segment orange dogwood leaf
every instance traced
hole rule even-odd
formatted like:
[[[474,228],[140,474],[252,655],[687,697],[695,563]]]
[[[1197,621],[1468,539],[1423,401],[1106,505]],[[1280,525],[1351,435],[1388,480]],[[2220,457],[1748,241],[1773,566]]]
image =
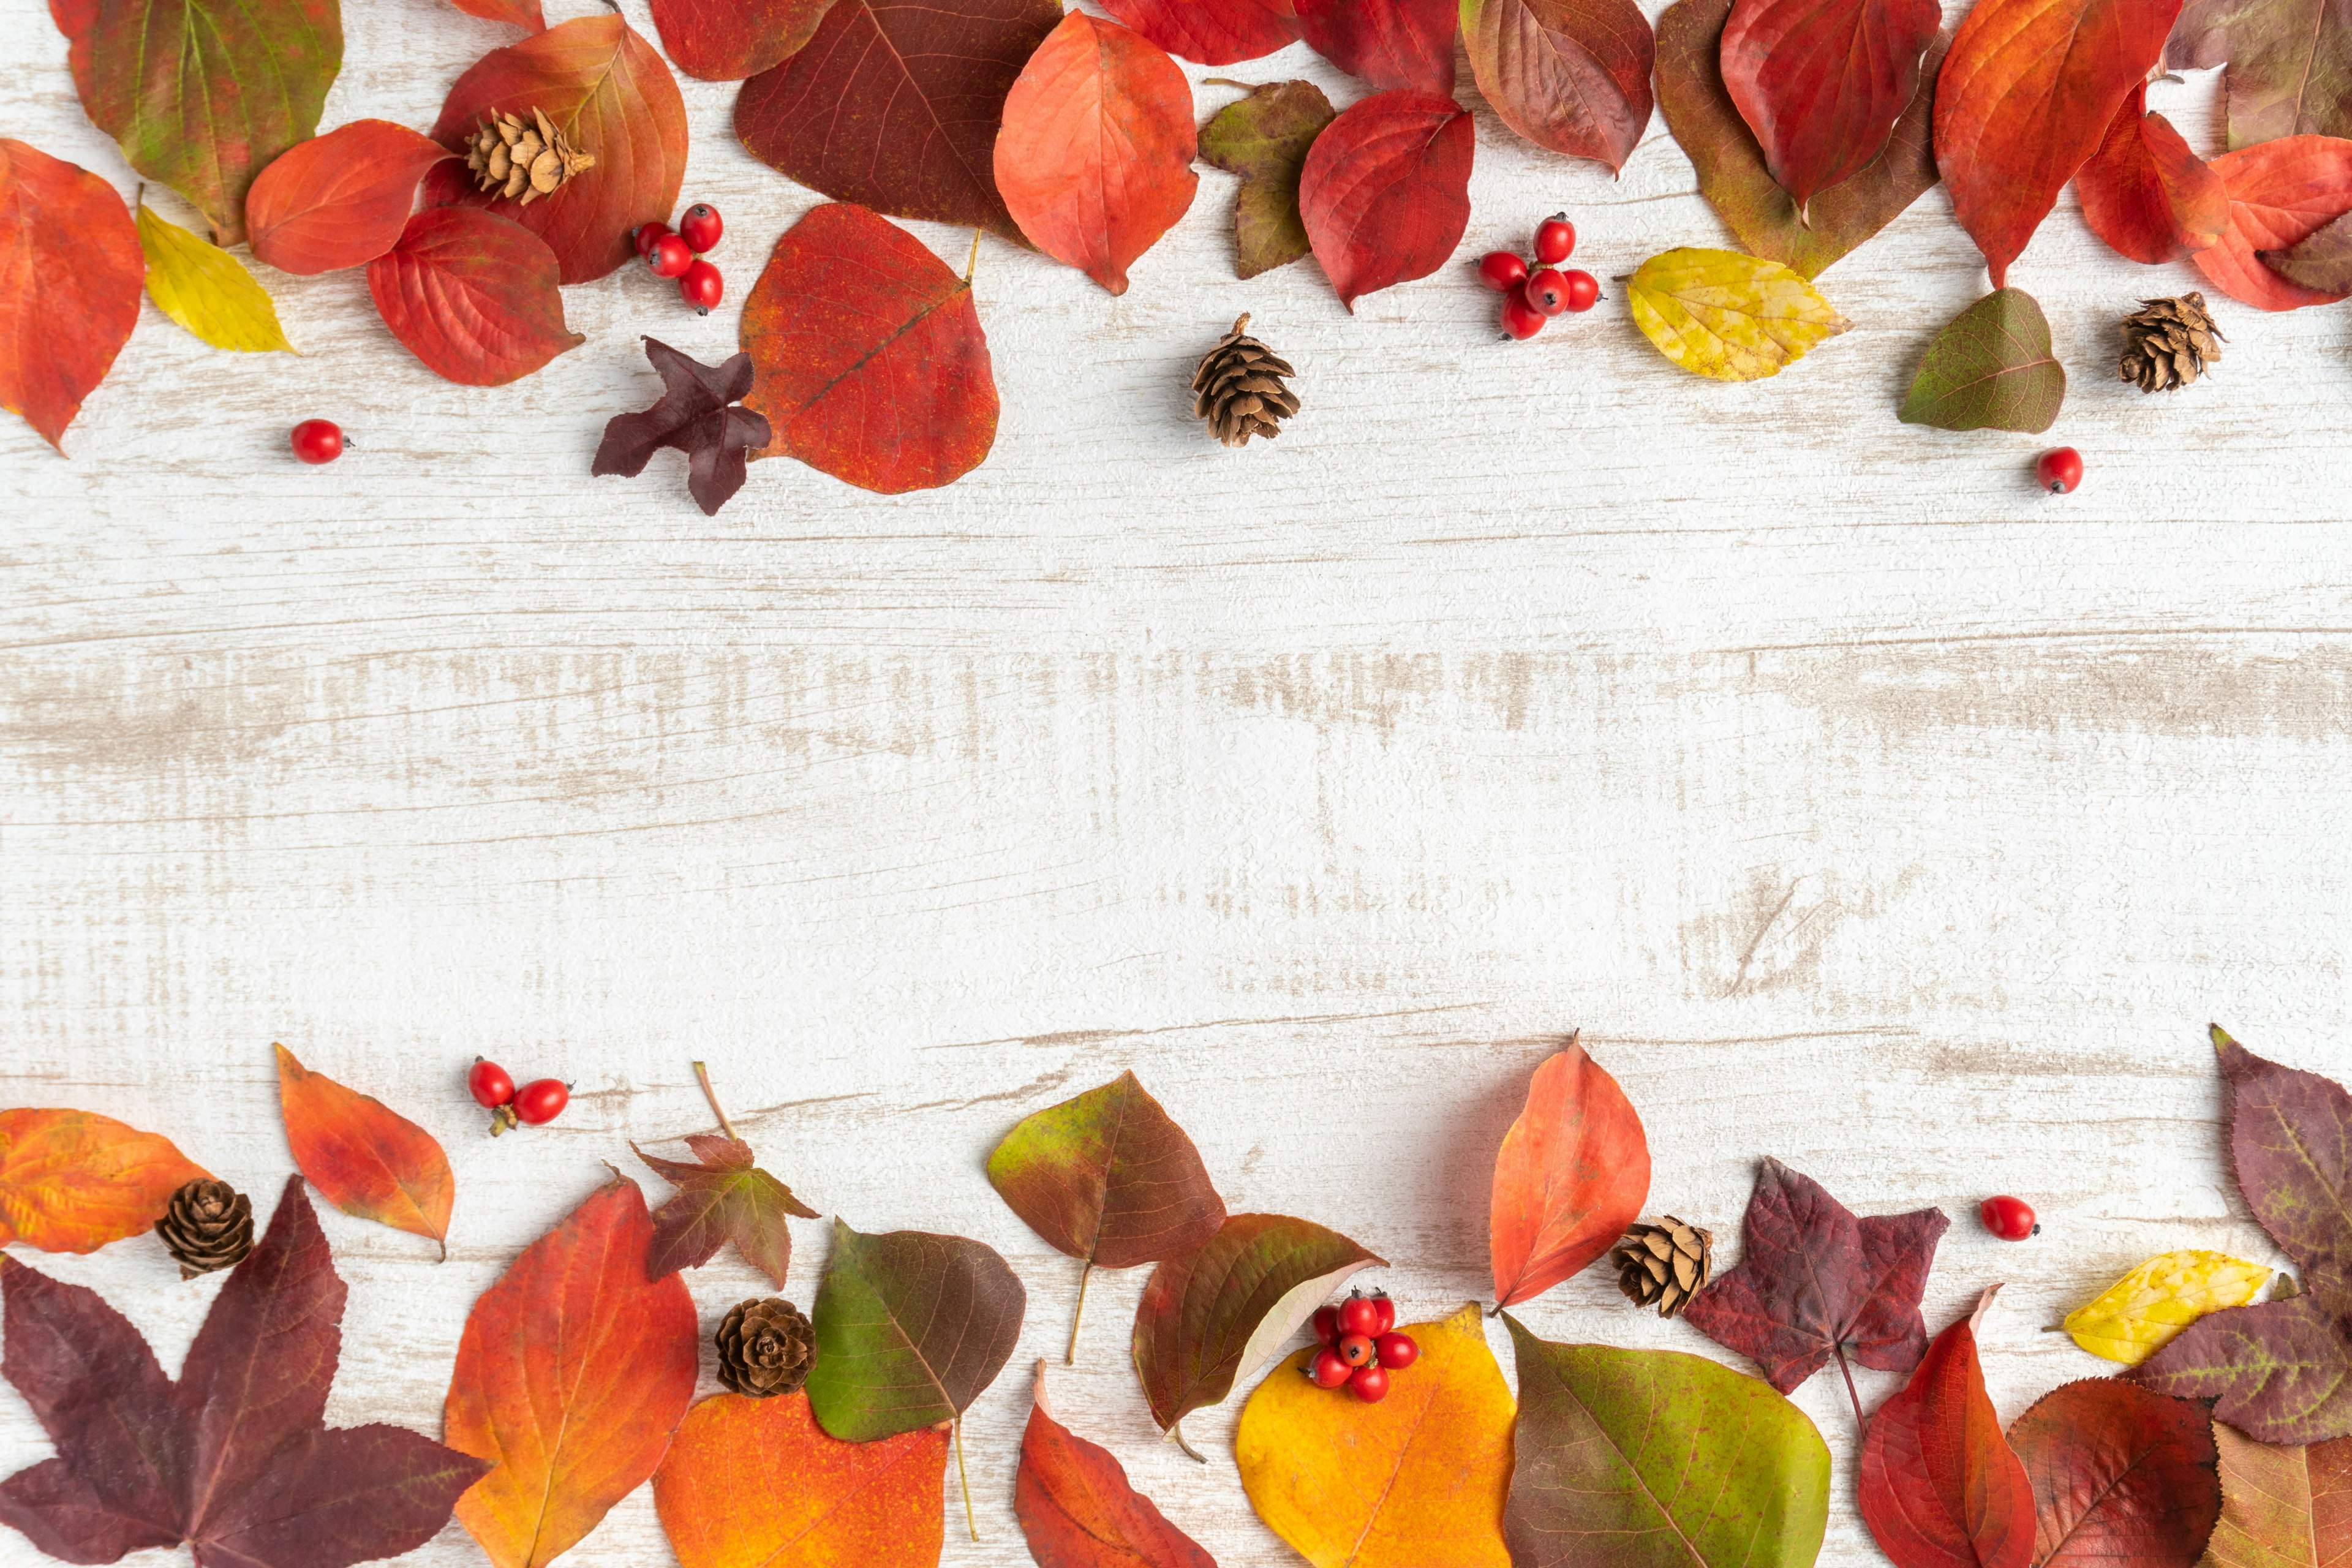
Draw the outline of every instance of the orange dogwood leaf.
[[[1121,1463],[1109,1451],[1072,1433],[1052,1415],[1046,1397],[1045,1361],[1035,1368],[1032,1410],[1023,1442],[1014,1497],[1015,1510],[1033,1558],[1043,1568],[1217,1568],[1213,1558],[1133,1488]]]
[[[454,1177],[443,1148],[429,1133],[373,1099],[306,1068],[284,1046],[276,1045],[282,1111],[289,1142],[301,1173],[342,1212],[436,1240],[444,1255],[455,1190]]]
[[[1536,1297],[1584,1268],[1613,1245],[1638,1216],[1649,1189],[1651,1166],[1644,1128],[1621,1087],[1571,1039],[1567,1048],[1547,1059],[1534,1074],[1523,1110],[1507,1134],[1496,1158],[1492,1184],[1490,1217],[1492,1267],[1498,1308]]]
[[[2289,248],[2352,208],[2352,140],[2315,135],[2299,135],[2264,142],[2221,155],[2211,165],[2225,181],[2231,199],[2230,223],[2219,244],[2196,255],[2195,264],[2215,286],[2241,301],[2272,311],[2336,301],[2346,295],[2312,289],[2284,279],[2260,260],[2257,252]]]
[[[2228,225],[2230,200],[2224,179],[2194,153],[2165,116],[2147,110],[2144,83],[2127,94],[2097,153],[2079,170],[2075,183],[2087,226],[2119,254],[2141,263],[2155,264],[2181,258],[2218,244]]]
[[[209,1173],[185,1158],[169,1140],[95,1113],[64,1109],[12,1109],[0,1111],[0,1245],[18,1242],[45,1251],[83,1253],[151,1228],[179,1186]]]
[[[386,121],[363,118],[295,146],[261,171],[247,197],[245,215],[255,257],[285,272],[304,276],[364,264],[391,249],[398,241],[414,205],[416,188],[426,170],[455,154],[419,132]]]
[[[0,139],[0,405],[21,416],[55,447],[87,396],[102,380],[138,321],[146,265],[135,226],[119,192],[98,176],[17,141]]]

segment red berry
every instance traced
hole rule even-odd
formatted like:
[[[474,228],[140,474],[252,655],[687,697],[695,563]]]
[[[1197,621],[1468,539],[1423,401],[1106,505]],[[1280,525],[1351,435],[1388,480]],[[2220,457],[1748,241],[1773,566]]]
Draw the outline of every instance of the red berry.
[[[720,302],[723,289],[723,279],[719,269],[706,260],[697,257],[678,281],[681,298],[705,314]]]
[[[1528,302],[1523,291],[1515,291],[1506,297],[1502,307],[1501,319],[1503,329],[1507,335],[1515,341],[1525,341],[1542,330],[1548,318]]]
[[[1349,1386],[1359,1398],[1367,1403],[1377,1403],[1387,1395],[1390,1381],[1388,1373],[1376,1364],[1368,1364],[1356,1370],[1349,1379]]]
[[[1592,308],[1601,297],[1598,280],[1590,272],[1572,268],[1561,275],[1567,296],[1566,307],[1569,311],[1580,313]]]
[[[2040,1229],[2033,1209],[2021,1199],[2006,1195],[1998,1195],[1984,1200],[1980,1206],[1980,1218],[1987,1229],[2006,1241],[2021,1241],[2038,1234]]]
[[[663,237],[673,232],[668,225],[656,221],[649,221],[637,226],[633,237],[636,252],[641,258],[648,257],[655,245]]]
[[[677,233],[696,254],[705,253],[715,247],[723,234],[723,222],[716,208],[706,203],[698,203],[688,209],[678,221]]]
[[[1375,1363],[1377,1358],[1376,1343],[1370,1336],[1360,1333],[1349,1333],[1342,1336],[1337,1347],[1337,1353],[1351,1367],[1360,1367]]]
[[[1336,1346],[1342,1333],[1339,1324],[1339,1308],[1330,1304],[1317,1310],[1312,1319],[1313,1330],[1317,1338],[1326,1346]]]
[[[2054,494],[2069,494],[2080,487],[2084,473],[2084,460],[2076,448],[2061,447],[2042,454],[2035,465],[2035,478],[2039,487]]]
[[[516,1088],[510,1076],[503,1068],[478,1056],[467,1079],[469,1090],[478,1105],[494,1110],[509,1103],[515,1098]]]
[[[1536,232],[1534,246],[1537,260],[1548,266],[1554,266],[1569,258],[1575,248],[1576,231],[1562,213],[1555,215],[1542,223]]]
[[[1568,309],[1569,296],[1566,281],[1559,272],[1547,268],[1532,273],[1524,287],[1523,293],[1529,306],[1547,317],[1558,316]]]
[[[569,1096],[568,1086],[560,1080],[545,1078],[524,1085],[517,1093],[511,1106],[518,1120],[528,1124],[538,1125],[551,1121],[566,1108]]]
[[[1382,1334],[1377,1339],[1375,1347],[1378,1365],[1387,1369],[1401,1370],[1409,1367],[1418,1359],[1419,1352],[1417,1342],[1403,1333],[1390,1331]]]
[[[1318,1387],[1333,1390],[1349,1380],[1353,1371],[1335,1350],[1325,1348],[1317,1352],[1305,1369],[1307,1374]]]
[[[1389,1332],[1393,1329],[1396,1318],[1395,1302],[1384,1293],[1375,1293],[1371,1298],[1375,1310],[1375,1324],[1373,1331],[1376,1337]]]
[[[1478,264],[1479,279],[1489,288],[1498,292],[1507,292],[1521,286],[1528,276],[1528,268],[1525,260],[1514,253],[1507,251],[1495,251],[1484,256]]]
[[[646,252],[646,258],[650,268],[656,276],[667,279],[679,278],[687,272],[696,259],[693,253],[683,239],[673,233],[659,236]]]
[[[333,461],[341,455],[345,446],[343,432],[332,421],[312,418],[299,423],[290,432],[290,443],[294,454],[305,464],[319,465]]]
[[[1377,1332],[1377,1308],[1371,1299],[1356,1293],[1339,1303],[1338,1309],[1339,1320],[1343,1334],[1369,1336]]]

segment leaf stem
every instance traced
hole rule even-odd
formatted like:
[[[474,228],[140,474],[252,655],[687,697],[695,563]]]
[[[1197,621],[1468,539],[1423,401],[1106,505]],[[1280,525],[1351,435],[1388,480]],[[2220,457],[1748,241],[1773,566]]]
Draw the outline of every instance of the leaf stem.
[[[693,1070],[725,1135],[731,1140],[740,1142],[740,1136],[727,1116],[717,1098],[705,1065],[702,1061],[697,1060],[692,1063]]]
[[[1253,92],[1256,89],[1256,84],[1246,83],[1232,79],[1219,77],[1202,79],[1202,85],[1221,85]]]
[[[1083,1265],[1076,1310],[1066,1356],[1066,1365],[1075,1366],[1075,1357],[1087,1288],[1092,1269],[1090,1258]]]
[[[1206,1458],[1194,1449],[1186,1439],[1181,1431],[1180,1419],[1170,1426],[1166,1436],[1182,1452],[1196,1462],[1204,1465],[1208,1463]]]
[[[971,1538],[976,1544],[980,1540],[969,1482],[961,1432],[960,1414],[953,1423],[952,1431],[959,1474]]]
[[[983,230],[976,226],[963,281],[969,287],[976,271],[977,259]]]
[[[1854,1409],[1858,1427],[1866,1430],[1867,1425],[1841,1342],[1833,1345],[1834,1353]]]

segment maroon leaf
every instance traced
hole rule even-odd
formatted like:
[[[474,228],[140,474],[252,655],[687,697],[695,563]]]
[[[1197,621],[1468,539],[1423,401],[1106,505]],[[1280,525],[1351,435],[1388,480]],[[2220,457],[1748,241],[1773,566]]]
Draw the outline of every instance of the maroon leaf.
[[[765,416],[739,405],[755,379],[750,354],[740,353],[718,367],[708,366],[648,336],[646,353],[665,380],[665,396],[648,410],[613,417],[592,464],[592,475],[636,477],[656,451],[667,447],[688,454],[690,492],[707,515],[714,515],[746,480],[747,451],[765,446],[772,435]],[[656,1232],[649,1258],[650,1279],[705,1263],[727,1239],[736,1239],[746,1258],[768,1272],[782,1290],[791,1240],[776,1214],[772,1236],[760,1218],[774,1187],[787,1211],[811,1217],[773,1178],[755,1170],[750,1147],[731,1138],[688,1137],[702,1165],[638,1156],[680,1190],[656,1216]]]
[[[802,47],[814,34],[833,0],[652,0],[651,12],[664,46],[677,68],[700,79],[740,80],[774,67]]]
[[[1759,142],[1771,173],[1804,212],[1816,193],[1853,176],[1877,158],[1917,90],[1923,57],[1938,32],[1941,7],[1932,0],[1737,0],[1722,37],[1721,68],[1727,90]]]
[[[2302,1294],[2285,1300],[2216,1311],[2200,1319],[2126,1375],[2151,1389],[2180,1397],[2213,1400],[2215,1416],[2261,1442],[2287,1446],[2318,1442],[2352,1435],[2352,1331],[2313,1295]]]
[[[1633,0],[1464,0],[1462,27],[1476,82],[1499,116],[1519,135],[1543,147],[1621,169],[1648,124],[1654,102],[1651,83],[1656,44],[1649,22]]]
[[[2007,1436],[2032,1484],[2037,1510],[2034,1568],[2193,1568],[2220,1515],[2221,1498],[2213,1425],[2202,1408],[2110,1377],[2071,1382],[2044,1396],[2011,1425]]]
[[[1296,20],[1301,37],[1318,52],[1376,89],[1410,88],[1452,96],[1455,77],[1454,37],[1460,18],[1455,0],[1296,0]]]
[[[2164,115],[2146,111],[2144,83],[2126,96],[2097,152],[2077,173],[2075,183],[2087,226],[2121,256],[2149,265],[2182,258],[2219,243],[2230,221],[2230,195],[2223,178],[2193,153]]]
[[[779,1292],[785,1289],[792,1243],[784,1215],[815,1219],[817,1213],[798,1200],[785,1184],[757,1166],[751,1146],[737,1138],[702,1134],[685,1139],[700,1163],[668,1161],[637,1152],[639,1158],[679,1190],[654,1214],[655,1233],[647,1258],[648,1278],[656,1279],[683,1268],[700,1268],[731,1239],[746,1260],[770,1277]],[[704,423],[721,415],[742,425],[743,443],[730,447],[732,483],[704,509],[711,513],[743,480],[743,447],[763,447],[771,437],[768,421],[753,410],[724,407],[748,393],[754,375],[749,353],[739,353],[715,372],[647,338],[649,358],[656,349],[682,364],[678,371],[663,368],[670,391],[654,411],[615,419],[607,428],[607,447],[625,419],[649,420],[674,403],[688,404],[698,395],[718,409],[696,416]],[[698,471],[708,448],[694,456]],[[656,444],[679,446],[672,438]]]
[[[396,247],[367,265],[368,288],[388,327],[427,367],[453,382],[478,386],[501,385],[530,374],[585,340],[565,326],[556,258],[546,245],[519,224],[493,213],[471,207],[440,207],[420,212],[409,220]]]
[[[1105,7],[1117,19],[1171,53],[1203,65],[1223,66],[1261,58],[1288,45],[1298,37],[1290,0],[1104,0]]]
[[[1444,263],[1460,241],[1469,216],[1467,187],[1475,149],[1471,117],[1451,100],[1436,94],[1397,89],[1364,99],[1338,116],[1315,140],[1301,172],[1300,212],[1316,257],[1350,311],[1360,295],[1428,275]]]

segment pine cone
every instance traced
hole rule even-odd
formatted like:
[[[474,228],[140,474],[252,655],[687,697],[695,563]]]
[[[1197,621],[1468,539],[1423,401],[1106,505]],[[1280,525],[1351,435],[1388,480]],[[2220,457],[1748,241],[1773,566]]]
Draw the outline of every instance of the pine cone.
[[[523,205],[559,188],[572,176],[596,164],[595,156],[576,150],[565,135],[550,124],[542,111],[533,108],[530,126],[516,116],[494,113],[489,120],[479,123],[467,146],[467,165],[481,190],[494,191],[510,199],[519,195]]]
[[[1661,1224],[1636,1224],[1610,1255],[1620,1270],[1620,1287],[1630,1300],[1640,1306],[1657,1305],[1661,1317],[1678,1317],[1692,1296],[1708,1281],[1711,1265],[1711,1233],[1668,1215]]]
[[[2178,298],[2141,300],[2142,309],[2124,319],[2125,348],[2120,360],[2120,380],[2137,384],[2144,393],[2173,390],[2195,382],[2210,364],[2222,358],[2220,343],[2225,340],[2208,313],[2202,293],[2192,292]]]
[[[1244,447],[1252,436],[1276,437],[1281,421],[1298,411],[1299,400],[1284,384],[1296,371],[1258,341],[1244,334],[1250,317],[1246,312],[1237,320],[1232,331],[1202,360],[1194,379],[1196,417],[1203,419],[1219,440],[1228,447]]]
[[[180,1267],[183,1280],[237,1264],[249,1253],[255,1241],[250,1200],[223,1182],[200,1177],[183,1185],[173,1195],[153,1230]]]
[[[803,1385],[817,1357],[813,1324],[794,1305],[780,1298],[746,1300],[729,1310],[715,1334],[720,1383],[731,1392],[760,1398],[794,1393]]]

